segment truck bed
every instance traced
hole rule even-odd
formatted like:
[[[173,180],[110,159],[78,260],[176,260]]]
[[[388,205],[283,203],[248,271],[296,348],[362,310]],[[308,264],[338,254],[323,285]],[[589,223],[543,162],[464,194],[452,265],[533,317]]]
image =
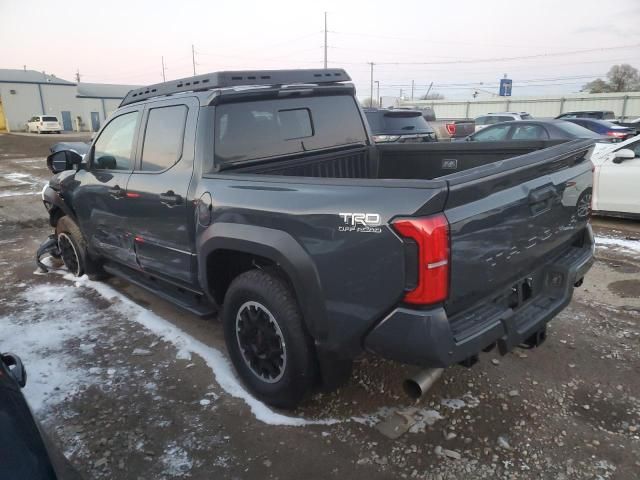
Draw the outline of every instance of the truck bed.
[[[440,143],[379,145],[375,147],[367,147],[363,146],[319,154],[310,154],[294,156],[284,159],[280,158],[274,161],[262,160],[251,165],[231,168],[226,171],[237,173],[332,178],[406,179],[417,179],[432,180],[458,172],[500,161],[557,145],[563,142],[557,141],[524,141],[473,143]]]

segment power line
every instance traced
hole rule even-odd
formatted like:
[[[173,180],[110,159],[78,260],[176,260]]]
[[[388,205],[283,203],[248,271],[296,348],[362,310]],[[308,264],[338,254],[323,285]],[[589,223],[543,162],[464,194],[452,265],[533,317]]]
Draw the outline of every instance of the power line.
[[[324,15],[324,68],[326,71],[327,67],[327,13],[325,10]]]
[[[379,62],[378,65],[438,65],[461,64],[473,63],[496,62],[524,60],[553,57],[570,55],[586,53],[590,53],[640,47],[640,44],[634,44],[630,45],[627,45],[611,47],[604,47],[553,53],[545,53],[530,55],[507,57],[499,57],[479,59],[462,59],[450,61],[413,62]]]

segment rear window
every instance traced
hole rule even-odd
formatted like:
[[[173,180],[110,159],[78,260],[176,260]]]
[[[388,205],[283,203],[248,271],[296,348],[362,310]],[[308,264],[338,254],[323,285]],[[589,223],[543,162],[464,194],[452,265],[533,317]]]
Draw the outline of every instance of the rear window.
[[[614,112],[610,111],[609,112],[605,112],[604,116],[603,114],[603,119],[606,120],[614,120],[615,118]]]
[[[383,134],[390,133],[403,134],[419,133],[431,131],[429,125],[421,113],[417,112],[367,112],[366,117],[373,134]]]
[[[574,123],[566,121],[567,122],[559,122],[555,124],[556,127],[565,132],[577,138],[601,138],[601,135],[595,133],[588,129]]]
[[[58,121],[57,117],[53,116],[43,116],[42,119],[43,122],[56,122]]]
[[[233,163],[263,158],[293,154],[340,146],[366,143],[367,138],[355,99],[349,95],[328,96],[304,98],[269,100],[223,104],[216,107],[215,124],[215,164]]]

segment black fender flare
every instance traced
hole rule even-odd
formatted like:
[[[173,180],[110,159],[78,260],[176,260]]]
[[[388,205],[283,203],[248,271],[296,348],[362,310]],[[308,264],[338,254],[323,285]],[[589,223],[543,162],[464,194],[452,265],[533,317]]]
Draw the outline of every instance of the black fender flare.
[[[50,226],[55,227],[53,220],[55,211],[53,207],[60,209],[65,215],[71,217],[77,224],[77,219],[75,213],[64,200],[58,191],[54,190],[51,186],[47,185],[42,194],[43,201],[47,202],[53,206],[48,208],[50,219]]]
[[[319,274],[311,257],[293,237],[284,231],[264,227],[233,223],[216,222],[201,233],[197,241],[198,263],[198,275],[200,284],[207,295],[211,295],[208,279],[207,258],[217,250],[226,249],[260,256],[271,260],[283,270],[289,278],[294,289],[308,331],[316,341],[327,337],[326,309]]]

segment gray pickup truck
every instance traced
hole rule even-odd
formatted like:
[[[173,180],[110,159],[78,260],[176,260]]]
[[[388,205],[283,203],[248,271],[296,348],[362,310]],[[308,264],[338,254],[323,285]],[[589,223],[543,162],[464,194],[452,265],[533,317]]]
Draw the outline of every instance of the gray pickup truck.
[[[257,397],[276,407],[293,408],[318,385],[335,386],[348,377],[352,360],[366,350],[387,358],[430,368],[473,362],[479,352],[497,344],[502,354],[521,344],[538,345],[544,338],[546,323],[565,307],[592,263],[594,241],[587,218],[593,168],[586,157],[591,141],[374,145],[348,75],[341,69],[221,72],[163,83],[131,91],[94,139],[85,156],[62,148],[47,159],[54,175],[42,195],[54,232],[38,253],[58,256],[73,274],[116,275],[145,288],[193,312],[206,316],[220,308],[229,355],[241,379]]]

